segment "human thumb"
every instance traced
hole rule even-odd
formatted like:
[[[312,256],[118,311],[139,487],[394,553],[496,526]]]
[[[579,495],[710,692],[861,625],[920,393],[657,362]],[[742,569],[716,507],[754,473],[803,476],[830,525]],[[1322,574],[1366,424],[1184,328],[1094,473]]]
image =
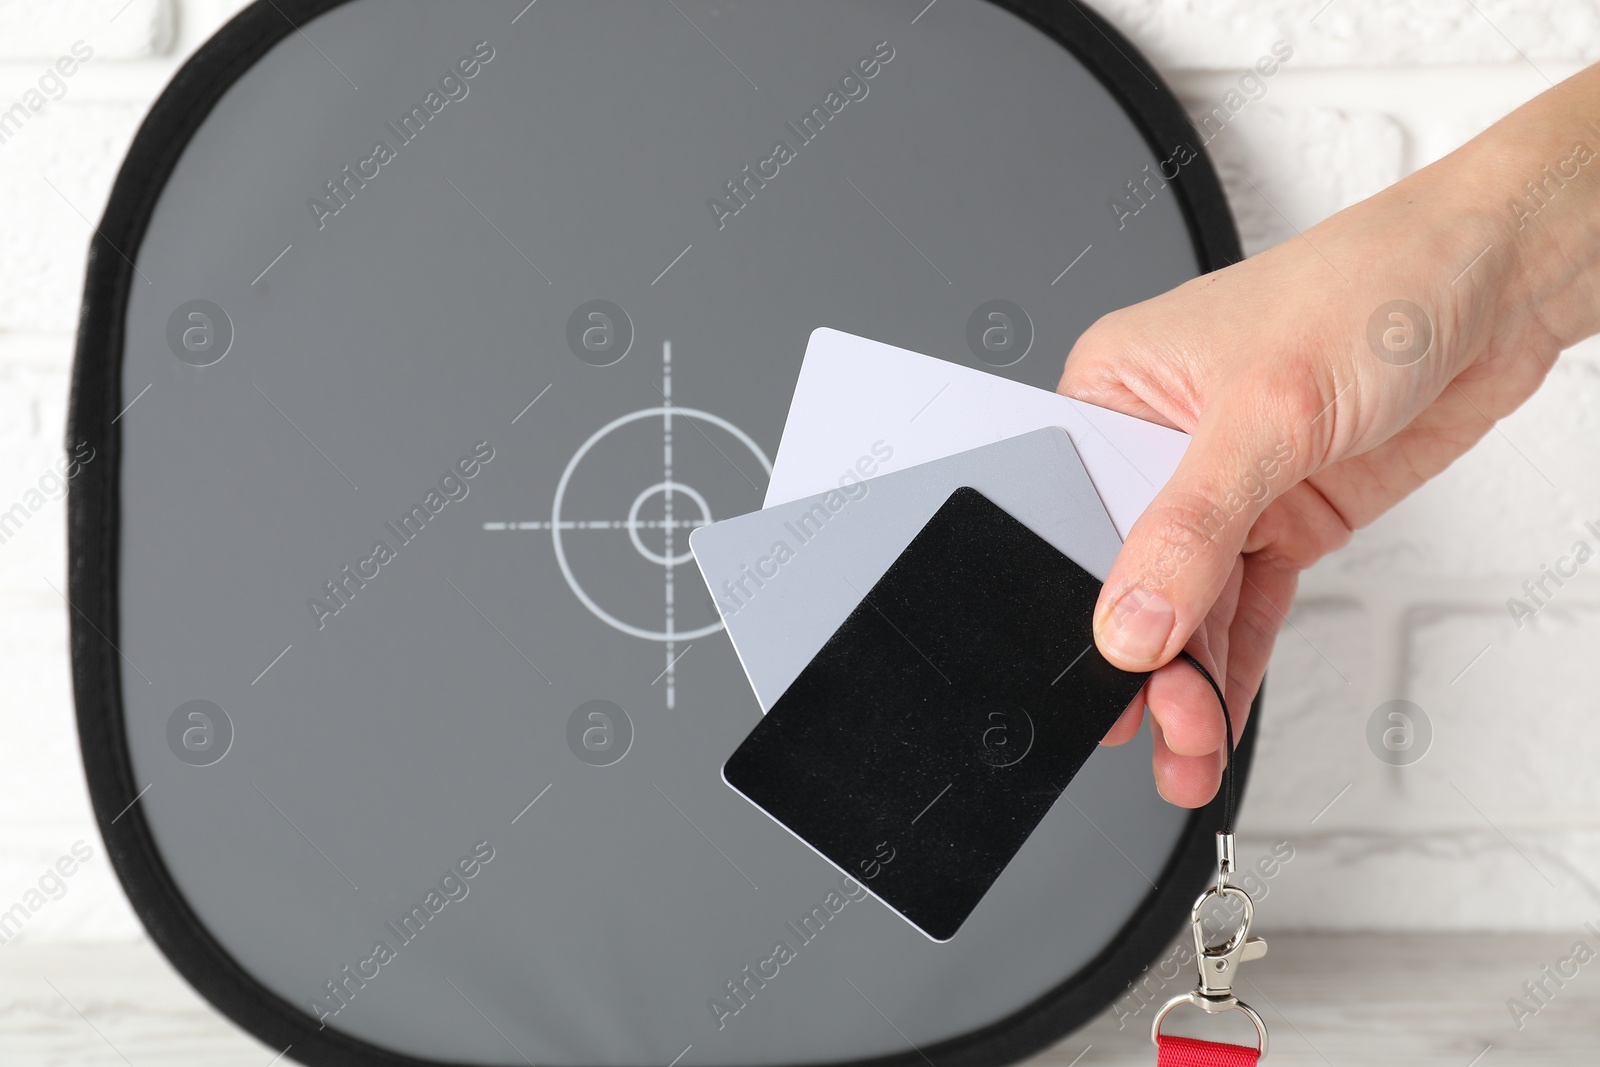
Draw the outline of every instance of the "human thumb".
[[[1134,525],[1104,585],[1094,616],[1095,639],[1102,654],[1115,665],[1129,671],[1151,671],[1172,659],[1188,641],[1222,591],[1254,522],[1275,498],[1300,479],[1303,450],[1283,428],[1294,424],[1272,416],[1269,407],[1236,393],[1232,399],[1217,399],[1205,413],[1177,470]]]

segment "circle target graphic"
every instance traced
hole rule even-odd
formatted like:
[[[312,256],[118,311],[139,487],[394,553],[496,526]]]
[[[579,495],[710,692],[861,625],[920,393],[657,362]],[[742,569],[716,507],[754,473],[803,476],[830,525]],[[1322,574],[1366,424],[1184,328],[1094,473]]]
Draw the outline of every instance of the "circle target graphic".
[[[626,523],[630,539],[636,551],[645,558],[666,567],[680,566],[693,559],[692,551],[684,550],[671,557],[665,556],[646,545],[638,530],[654,523],[643,523],[638,517],[642,504],[659,494],[681,493],[690,497],[699,508],[700,516],[698,520],[685,523],[663,520],[660,525],[664,528],[675,528],[683,525],[691,529],[707,525],[713,521],[709,505],[702,494],[688,485],[674,481],[661,481],[641,491],[630,507]],[[559,529],[559,523],[553,520],[553,529]]]
[[[564,547],[563,530],[624,528],[639,555],[663,567],[670,599],[674,569],[693,561],[687,547],[669,556],[646,547],[640,533],[641,525],[661,529],[669,547],[676,529],[688,530],[714,521],[705,497],[690,484],[674,481],[671,465],[672,427],[674,419],[702,422],[730,435],[757,460],[766,476],[772,473],[772,463],[760,445],[742,429],[723,417],[693,408],[673,406],[670,402],[659,406],[639,410],[617,417],[594,432],[574,453],[559,478],[552,501],[549,527],[553,550],[564,579],[574,595],[590,612],[613,628],[637,638],[669,644],[708,636],[723,629],[720,621],[684,631],[673,630],[670,600],[665,622],[658,630],[625,621],[601,606],[577,579]],[[569,485],[583,459],[601,441],[620,428],[646,419],[658,419],[663,423],[664,474],[662,480],[641,490],[621,522],[602,520],[574,521],[564,518],[562,510]],[[643,525],[636,519],[642,504],[652,496],[661,495],[669,500],[678,492],[692,500],[699,512],[698,520],[686,521],[670,518]],[[664,344],[664,395],[671,397],[670,344]]]

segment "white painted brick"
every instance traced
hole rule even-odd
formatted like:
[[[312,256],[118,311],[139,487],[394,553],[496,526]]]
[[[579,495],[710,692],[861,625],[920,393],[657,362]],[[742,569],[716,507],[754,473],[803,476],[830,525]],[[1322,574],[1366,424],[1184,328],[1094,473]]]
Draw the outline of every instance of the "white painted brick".
[[[1600,0],[1567,0],[1538,4],[1517,0],[1423,0],[1400,4],[1389,0],[1333,0],[1318,14],[1321,3],[1302,0],[1095,0],[1094,7],[1122,30],[1161,68],[1242,69],[1252,64],[1276,40],[1288,41],[1295,50],[1292,62],[1301,67],[1361,67],[1430,64],[1515,63],[1544,61],[1591,62],[1600,58]]]
[[[1402,693],[1390,693],[1379,678],[1358,679],[1372,695],[1365,700],[1334,682],[1318,688],[1309,659],[1290,632],[1279,643],[1253,779],[1240,822],[1251,855],[1280,837],[1294,844],[1299,853],[1270,912],[1274,924],[1300,929],[1560,929],[1574,921],[1579,905],[1600,916],[1600,785],[1593,772],[1600,745],[1591,727],[1599,672],[1589,648],[1600,621],[1600,606],[1557,604],[1544,611],[1520,633],[1494,609],[1420,609],[1411,613]],[[1432,745],[1420,761],[1408,767],[1383,766],[1366,748],[1366,720],[1383,698],[1406,695],[1420,705],[1432,724]],[[1296,627],[1332,659],[1362,651],[1353,630],[1366,616],[1347,607],[1307,605],[1291,615]],[[1331,798],[1346,784],[1351,787],[1312,825],[1307,794],[1318,789]],[[1372,643],[1391,639],[1379,627]]]
[[[1402,136],[1399,127],[1385,115],[1320,109],[1283,110],[1265,103],[1246,104],[1207,144],[1237,220],[1246,254],[1253,254],[1288,239],[1334,213],[1387,187],[1402,176]],[[1213,109],[1223,106],[1219,100],[1185,100],[1191,119],[1197,123]]]
[[[1600,342],[1591,339],[1563,356],[1536,395],[1456,463],[1357,536],[1349,547],[1331,557],[1324,567],[1345,579],[1488,576],[1514,578],[1493,600],[1502,602],[1524,578],[1537,576],[1541,562],[1550,563],[1581,535],[1584,521],[1600,522],[1600,464],[1595,464],[1589,443],[1600,438]],[[1600,573],[1579,579],[1600,580]]]
[[[1600,828],[1600,732],[1594,728],[1600,697],[1600,659],[1594,655],[1595,635],[1600,632],[1600,601],[1581,601],[1582,591],[1556,590],[1556,598],[1519,629],[1501,604],[1475,609],[1417,607],[1410,615],[1407,645],[1408,696],[1427,712],[1434,726],[1433,745],[1426,758],[1403,771],[1410,788],[1410,802],[1393,810],[1390,826],[1410,825],[1422,832],[1438,828],[1498,829],[1515,838],[1520,828],[1581,824]]]
[[[1348,793],[1318,818],[1319,814],[1352,782],[1360,782],[1363,794],[1373,794],[1382,767],[1365,746],[1364,729],[1372,686],[1373,638],[1371,613],[1351,602],[1305,601],[1295,604],[1270,662],[1252,772],[1240,824],[1254,834],[1279,834],[1290,839],[1317,826],[1324,828],[1363,824],[1354,814],[1371,805],[1356,805]]]
[[[174,13],[171,0],[3,0],[0,4],[0,60],[37,61],[42,64],[51,63],[79,39],[93,47],[97,59],[129,59],[157,55],[167,50],[173,41]]]
[[[0,149],[0,203],[7,205],[6,239],[0,243],[0,331],[71,333],[75,328],[89,238],[100,219],[114,176],[145,108],[141,104],[86,102],[68,98],[39,113]]]
[[[181,10],[178,39],[175,50],[190,51],[198,47],[216,33],[225,22],[250,5],[251,0],[178,0]]]
[[[1375,826],[1366,833],[1300,836],[1289,839],[1296,852],[1272,882],[1267,902],[1256,911],[1260,930],[1270,938],[1272,930],[1419,931],[1462,930],[1570,931],[1591,920],[1600,925],[1600,829],[1562,828],[1511,835],[1516,847],[1490,829],[1428,834],[1391,834]],[[1263,853],[1277,838],[1241,836],[1239,855]]]
[[[8,834],[11,827],[63,822],[77,825],[89,819],[89,806],[78,755],[70,676],[67,607],[61,597],[40,579],[31,593],[9,593],[0,598],[0,670],[6,679],[4,705],[6,743],[0,747],[0,825]],[[58,575],[49,578],[65,592]]]
[[[86,819],[20,828],[0,827],[0,915],[12,913],[12,935],[0,952],[21,944],[134,940],[142,936],[142,929],[125,899],[93,825]],[[89,860],[78,864],[71,851],[74,845],[89,854]],[[63,878],[57,864],[64,856],[72,860],[65,867],[73,873]],[[19,903],[24,906],[26,916],[11,910]]]
[[[6,360],[3,354],[13,346],[0,343],[0,590],[39,590],[43,575],[60,584],[59,576],[65,573],[65,481],[60,476],[64,461],[63,437],[69,381],[65,365],[47,366]],[[0,649],[0,664],[8,654]]]

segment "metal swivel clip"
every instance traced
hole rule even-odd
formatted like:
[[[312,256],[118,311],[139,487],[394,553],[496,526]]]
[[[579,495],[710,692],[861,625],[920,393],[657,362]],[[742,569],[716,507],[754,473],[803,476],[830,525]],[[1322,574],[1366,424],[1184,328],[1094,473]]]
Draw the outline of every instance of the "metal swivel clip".
[[[1252,1022],[1258,1035],[1258,1057],[1264,1058],[1268,1049],[1268,1030],[1259,1014],[1234,994],[1233,985],[1239,964],[1264,957],[1268,947],[1264,939],[1249,936],[1253,918],[1253,901],[1245,890],[1230,883],[1228,878],[1235,868],[1233,834],[1217,834],[1218,877],[1215,885],[1207,888],[1196,901],[1190,914],[1199,981],[1194,991],[1177,995],[1165,1003],[1154,1016],[1151,1033],[1152,1040],[1159,1048],[1162,1022],[1174,1008],[1186,1003],[1212,1015],[1238,1010]],[[1217,947],[1208,945],[1203,921],[1207,906],[1212,900],[1230,901],[1238,901],[1238,926],[1228,940]],[[1229,904],[1226,911],[1236,910]]]

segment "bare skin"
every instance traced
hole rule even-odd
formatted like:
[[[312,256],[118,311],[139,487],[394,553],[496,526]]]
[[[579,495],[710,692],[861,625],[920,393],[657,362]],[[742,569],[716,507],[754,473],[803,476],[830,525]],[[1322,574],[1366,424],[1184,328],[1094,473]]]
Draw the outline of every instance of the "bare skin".
[[[1304,570],[1453,462],[1538,389],[1561,350],[1600,331],[1600,70],[1597,65],[1533,100],[1454,153],[1277,247],[1099,320],[1075,343],[1057,392],[1183,430],[1194,438],[1176,473],[1131,531],[1095,608],[1095,634],[1100,651],[1120,668],[1156,672],[1104,741],[1120,745],[1135,735],[1147,706],[1153,719],[1155,780],[1160,793],[1173,804],[1196,808],[1213,798],[1221,777],[1223,728],[1214,697],[1196,671],[1172,658],[1186,646],[1222,681],[1239,732]],[[1378,312],[1396,299],[1411,301],[1425,317]],[[1368,338],[1376,314],[1381,357]],[[1527,182],[1543,183],[1540,200],[1528,196]]]

